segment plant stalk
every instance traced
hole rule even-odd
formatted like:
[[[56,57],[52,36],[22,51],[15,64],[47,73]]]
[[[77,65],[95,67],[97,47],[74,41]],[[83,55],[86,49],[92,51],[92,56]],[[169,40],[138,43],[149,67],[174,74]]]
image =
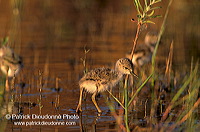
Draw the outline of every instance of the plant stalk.
[[[128,74],[125,79],[124,90],[125,104],[125,114],[124,119],[125,117],[125,123],[127,132],[130,132],[128,121],[128,102],[129,104],[128,95],[128,85],[127,87],[128,79]]]
[[[134,52],[135,52],[135,50],[137,43],[138,38],[140,33],[141,23],[139,22],[138,24],[136,33],[135,38],[133,41],[133,45],[131,53],[131,57],[130,60],[132,60]]]

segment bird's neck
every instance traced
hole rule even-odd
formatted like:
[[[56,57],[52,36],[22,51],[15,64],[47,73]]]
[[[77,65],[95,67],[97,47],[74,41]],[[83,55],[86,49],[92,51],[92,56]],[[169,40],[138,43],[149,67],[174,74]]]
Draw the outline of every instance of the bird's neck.
[[[121,80],[123,76],[123,74],[121,72],[117,71],[116,70],[117,77],[117,81]]]
[[[117,71],[115,71],[112,77],[111,85],[114,86],[118,83],[120,83],[118,82],[122,79],[123,75],[121,72]]]
[[[149,44],[146,44],[150,50],[152,52],[153,52],[155,48],[155,44],[147,43]]]

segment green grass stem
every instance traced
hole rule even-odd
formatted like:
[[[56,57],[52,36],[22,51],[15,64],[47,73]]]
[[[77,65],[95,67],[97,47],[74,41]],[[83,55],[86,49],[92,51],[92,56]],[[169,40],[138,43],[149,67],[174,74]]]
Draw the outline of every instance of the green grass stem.
[[[194,70],[190,75],[188,79],[187,81],[186,79],[186,81],[176,94],[173,98],[172,100],[172,104],[173,103],[178,100],[180,96],[187,87],[197,74],[198,70],[198,63],[197,63]]]
[[[159,45],[161,37],[165,29],[166,25],[166,21],[168,16],[169,10],[173,1],[174,0],[170,0],[168,5],[167,8],[163,21],[163,22],[161,26],[160,33],[159,31],[158,39],[156,44],[155,49],[152,56],[152,71],[153,77],[152,82],[152,86],[154,86],[154,81],[155,77],[154,72],[155,74],[155,59]]]
[[[184,91],[188,88],[189,84],[191,84],[192,80],[196,79],[194,78],[197,77],[198,69],[198,63],[197,63],[193,71],[191,71],[191,73],[187,80],[185,81],[183,85],[177,92],[172,99],[164,114],[163,113],[162,121],[166,120],[168,114],[171,110],[171,109],[175,107],[176,102],[180,100],[180,97]],[[199,81],[196,82],[198,83],[193,83],[195,84],[191,87],[196,87],[198,90],[200,83],[199,85]],[[190,97],[192,96],[188,96],[188,100]]]
[[[136,91],[132,97],[131,98],[128,104],[129,107],[130,105],[134,99],[135,97],[141,90],[144,86],[149,80],[152,76],[152,73],[140,86]]]
[[[119,103],[122,108],[125,109],[124,105],[112,94],[108,89],[107,91],[115,100],[115,102],[116,100],[118,104]]]
[[[129,99],[128,94],[128,74],[125,79],[124,88],[124,96],[125,102],[124,100],[125,104],[125,117],[124,115],[125,120],[126,130],[128,132],[130,132],[128,118],[128,104],[129,100],[127,99]]]

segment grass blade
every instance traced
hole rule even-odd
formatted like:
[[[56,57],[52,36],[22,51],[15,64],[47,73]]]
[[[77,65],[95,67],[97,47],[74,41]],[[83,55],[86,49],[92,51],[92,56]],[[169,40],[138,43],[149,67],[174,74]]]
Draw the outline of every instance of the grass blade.
[[[121,105],[123,109],[124,107],[124,106],[112,93],[108,90],[106,91],[120,104],[120,107]]]
[[[128,104],[129,107],[131,103],[135,97],[141,90],[148,81],[152,76],[154,74],[151,74],[142,84],[137,90],[133,96],[132,97]]]

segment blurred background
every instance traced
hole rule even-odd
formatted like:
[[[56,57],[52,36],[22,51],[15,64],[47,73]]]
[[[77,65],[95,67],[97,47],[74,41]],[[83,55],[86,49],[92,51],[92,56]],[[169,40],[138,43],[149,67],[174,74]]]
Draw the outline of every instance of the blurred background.
[[[136,23],[130,22],[131,18],[137,20],[136,13],[132,0],[121,1],[117,0],[113,2],[110,0],[58,0],[34,0],[30,1],[22,0],[0,0],[0,24],[1,28],[0,33],[0,38],[8,36],[10,41],[10,44],[23,58],[26,68],[43,67],[45,63],[49,63],[49,67],[51,70],[51,74],[55,74],[55,76],[64,76],[65,71],[73,71],[82,70],[82,63],[79,59],[84,57],[84,46],[91,51],[88,54],[88,64],[89,68],[104,65],[111,65],[119,58],[124,57],[125,54],[131,51],[132,45],[132,40],[134,39],[136,30]],[[197,0],[184,0],[180,1],[174,1],[170,10],[165,31],[161,41],[158,57],[162,58],[167,56],[170,44],[173,40],[174,44],[174,49],[173,66],[177,65],[190,64],[192,56],[196,60],[200,57],[200,52],[199,37],[200,39],[199,8],[200,2]],[[163,17],[152,20],[157,24],[150,24],[147,29],[142,32],[139,38],[139,43],[142,43],[146,32],[153,30],[158,32],[163,21]],[[156,14],[164,16],[168,2],[169,1],[162,1],[160,5],[162,8],[156,11]]]
[[[27,77],[31,77],[39,69],[43,72],[44,76],[55,78],[57,77],[61,79],[63,92],[60,98],[65,102],[60,106],[67,107],[63,111],[71,108],[75,108],[75,104],[77,103],[79,94],[78,81],[83,74],[84,69],[81,58],[84,58],[84,49],[90,50],[87,54],[87,68],[90,69],[102,66],[108,66],[113,67],[116,60],[124,56],[132,50],[132,40],[134,39],[137,25],[130,21],[133,17],[136,21],[136,11],[134,7],[133,0],[128,0],[124,1],[118,0],[113,1],[111,0],[0,0],[0,38],[9,37],[9,44],[16,52],[22,56],[24,64],[21,80],[26,81]],[[157,56],[158,63],[165,65],[165,60],[168,55],[171,42],[173,41],[174,45],[173,68],[180,68],[191,64],[191,59],[198,60],[200,55],[200,17],[199,13],[200,9],[200,0],[174,0],[170,9],[164,33],[162,37]],[[162,24],[168,1],[164,0],[158,5],[163,7],[160,9],[156,10],[155,14],[162,15],[163,17],[154,19],[155,24],[150,24],[147,29],[140,34],[138,43],[143,43],[145,35],[149,31],[159,31]],[[66,89],[76,93],[78,97],[73,99],[74,95],[67,94]],[[69,95],[69,101],[63,98],[67,95]]]

